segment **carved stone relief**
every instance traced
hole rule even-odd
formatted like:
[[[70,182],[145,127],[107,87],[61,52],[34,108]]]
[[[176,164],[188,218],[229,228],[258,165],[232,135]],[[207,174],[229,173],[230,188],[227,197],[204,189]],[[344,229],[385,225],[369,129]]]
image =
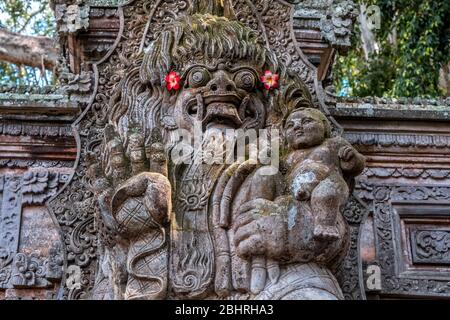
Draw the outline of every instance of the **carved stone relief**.
[[[61,5],[59,4],[55,6],[55,18],[59,25],[58,31],[65,33],[74,33],[78,31],[83,29],[87,29],[89,25],[89,11],[90,7],[87,5],[83,5],[73,4],[69,5],[63,4]]]
[[[413,186],[388,184],[384,185],[370,183],[366,182],[357,184],[357,194],[363,199],[369,203],[373,213],[375,230],[376,253],[376,261],[381,269],[381,289],[378,293],[383,295],[422,296],[437,296],[446,297],[450,296],[448,257],[448,233],[445,229],[433,227],[434,230],[424,230],[419,226],[406,233],[406,239],[401,235],[406,232],[402,225],[408,223],[405,217],[414,216],[414,224],[425,224],[434,226],[428,219],[442,217],[447,221],[450,211],[442,210],[442,206],[450,200],[450,188],[439,186]],[[428,265],[441,265],[440,269],[423,269]],[[410,257],[402,256],[402,252],[411,251]],[[441,204],[435,209],[431,209],[438,204]],[[421,269],[415,269],[418,264]]]
[[[352,32],[352,27],[355,20],[359,13],[354,2],[345,0],[343,1],[332,1],[332,5],[327,8],[326,15],[321,18],[320,23],[322,34],[335,48],[345,48],[351,46],[350,39]]]
[[[316,70],[306,59],[296,43],[292,30],[292,6],[282,1],[251,1],[130,1],[118,10],[122,27],[115,47],[94,68],[97,84],[93,102],[74,125],[78,128],[81,150],[80,161],[70,182],[58,195],[49,201],[49,207],[55,215],[64,234],[66,278],[58,298],[79,299],[231,298],[252,299],[303,299],[314,298],[337,299],[362,297],[358,277],[350,278],[341,272],[342,288],[335,278],[336,269],[346,268],[359,275],[359,262],[356,256],[361,209],[358,204],[344,208],[349,196],[353,178],[363,169],[363,157],[339,136],[332,118],[328,118],[316,77]],[[315,132],[315,140],[307,144],[297,143],[290,156],[288,147],[281,161],[299,170],[282,170],[275,176],[263,177],[264,166],[258,163],[204,164],[204,154],[193,154],[194,164],[177,164],[170,158],[177,141],[173,137],[178,128],[192,132],[196,118],[201,123],[202,147],[211,147],[208,137],[216,130],[233,129],[291,129],[283,126],[290,114],[298,136]],[[259,81],[266,70],[279,77],[279,89],[264,88]],[[175,83],[176,92],[172,92],[167,79],[172,70]],[[301,180],[304,175],[317,177],[307,187]],[[326,207],[330,198],[335,205]]]
[[[450,264],[450,230],[417,230],[412,234],[413,246],[413,263],[434,264]]]
[[[26,120],[1,118],[0,133],[17,140],[24,136],[36,139],[69,140],[73,129],[67,125],[79,111],[83,114],[74,123],[79,154],[75,162],[74,142],[65,145],[73,154],[53,159],[0,158],[0,299],[46,298],[71,299],[303,299],[312,298],[365,299],[365,291],[384,297],[450,297],[449,216],[449,135],[446,125],[450,100],[364,98],[355,101],[324,94],[319,80],[327,77],[320,65],[338,50],[348,49],[351,25],[357,14],[351,1],[270,0],[196,1],[76,0],[56,2],[60,37],[67,56],[61,60],[61,88],[0,88],[1,110],[31,111]],[[207,139],[214,129],[266,129],[271,133],[280,130],[280,171],[272,176],[261,175],[267,164],[246,162],[204,164],[203,154],[195,153],[192,158],[203,165],[173,162],[177,128],[194,129],[195,120],[200,121],[200,146],[206,150],[215,146]],[[49,206],[63,236],[62,243],[56,242],[46,255],[21,248],[28,240],[21,236],[29,206],[40,206],[49,199]],[[362,224],[367,220],[373,228],[373,256],[362,264],[359,245]],[[367,261],[381,269],[381,290],[365,287]],[[261,82],[266,70],[277,76],[278,87],[265,88]],[[294,126],[301,138],[319,136],[313,144],[292,142]],[[166,77],[173,71],[179,78],[178,89],[168,90]],[[362,158],[354,148],[367,155],[368,165],[358,178],[353,192],[353,179],[362,169]],[[343,134],[331,115],[346,119],[340,123],[352,127]],[[412,121],[399,129],[391,123],[405,116]],[[74,175],[56,173],[57,168],[71,168],[76,164]],[[45,110],[48,122],[40,122],[36,110]],[[411,164],[410,152],[427,158]],[[309,62],[300,48],[306,48],[316,42],[308,54]],[[388,113],[392,118],[383,127],[378,126]],[[63,281],[57,296],[49,291]],[[312,42],[297,43],[304,33]],[[53,168],[17,174],[31,168]],[[373,121],[369,126],[360,125],[361,120]]]
[[[62,250],[60,242],[55,242],[49,252],[49,257],[43,257],[36,253],[21,253],[19,249],[22,223],[22,211],[24,206],[33,205],[43,205],[47,199],[55,195],[59,187],[68,180],[68,175],[39,170],[40,171],[29,171],[23,174],[0,174],[0,201],[1,205],[0,218],[0,289],[17,288],[45,288],[60,281],[62,269]]]

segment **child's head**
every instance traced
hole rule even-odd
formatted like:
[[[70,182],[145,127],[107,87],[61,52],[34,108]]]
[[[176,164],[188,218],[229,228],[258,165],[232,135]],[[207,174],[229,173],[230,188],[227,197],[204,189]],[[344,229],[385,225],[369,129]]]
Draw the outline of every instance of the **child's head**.
[[[295,149],[299,149],[306,148],[321,144],[325,139],[330,137],[331,133],[331,127],[329,122],[325,115],[320,110],[309,108],[302,108],[292,111],[284,123],[284,131],[285,137],[290,148]]]

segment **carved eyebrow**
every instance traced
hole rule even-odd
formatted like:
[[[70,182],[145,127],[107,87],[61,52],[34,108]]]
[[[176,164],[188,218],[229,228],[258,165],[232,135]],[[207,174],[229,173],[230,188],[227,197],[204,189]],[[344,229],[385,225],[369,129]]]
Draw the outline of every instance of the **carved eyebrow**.
[[[213,67],[210,67],[206,65],[200,64],[190,65],[181,75],[181,77],[183,80],[186,76],[193,68],[202,67],[206,69],[211,72],[211,71],[215,71],[217,69],[217,65]]]
[[[239,71],[244,70],[249,71],[253,73],[254,73],[257,77],[258,73],[253,67],[249,66],[239,66],[235,68],[227,68],[227,71],[234,73],[238,72]]]
[[[206,69],[211,72],[216,71],[221,63],[223,63],[222,61],[218,61],[214,66],[210,66],[202,64],[196,64],[189,66],[181,75],[181,79],[185,79],[186,75],[194,68],[198,67],[202,67]],[[258,73],[255,68],[245,65],[244,66],[240,66],[233,68],[225,67],[225,70],[232,73],[235,73],[242,70],[246,70],[252,72],[258,79]]]

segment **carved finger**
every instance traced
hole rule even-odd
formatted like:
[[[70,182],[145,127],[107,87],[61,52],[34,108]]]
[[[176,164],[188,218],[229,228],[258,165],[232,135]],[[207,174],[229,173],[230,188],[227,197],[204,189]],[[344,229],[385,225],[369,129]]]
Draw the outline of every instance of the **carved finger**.
[[[345,160],[348,160],[349,156],[349,151],[351,150],[347,147],[344,147],[343,150],[342,154],[342,158]]]
[[[251,161],[247,160],[238,166],[238,167],[225,187],[220,207],[220,225],[225,227],[229,225],[230,220],[231,216],[231,205],[234,198],[238,189],[249,175],[255,170],[256,164],[252,163]]]
[[[98,196],[112,191],[112,187],[105,175],[100,161],[94,152],[89,152],[86,157],[87,169],[86,173],[90,180],[90,187],[93,192]]]
[[[109,228],[112,230],[116,230],[117,228],[117,224],[110,209],[110,205],[113,191],[112,189],[106,189],[98,198],[98,202],[100,214],[102,218],[103,223]]]
[[[165,152],[164,143],[163,138],[161,132],[158,128],[154,128],[151,135],[150,144],[146,149],[146,156],[149,162],[149,171],[152,172],[159,173],[167,177],[168,173],[168,166],[167,162],[168,162]]]
[[[345,161],[347,161],[351,159],[353,155],[353,150],[352,148],[348,146],[343,146],[339,151],[339,157]]]
[[[129,141],[127,151],[127,157],[129,158],[131,167],[131,172],[133,176],[138,174],[148,169],[148,165],[145,151],[144,140],[144,136],[140,133],[132,133],[129,138]]]
[[[94,152],[89,152],[86,156],[87,171],[86,172],[88,177],[93,181],[101,178],[104,176],[104,172],[103,172],[100,164]]]
[[[347,151],[345,156],[347,161],[351,160],[354,156],[354,152],[353,150],[349,148]]]
[[[258,210],[267,207],[267,200],[266,200],[259,198],[258,198],[245,203],[239,208],[239,214],[241,215],[251,210],[255,210],[256,209]]]
[[[229,217],[221,217],[221,214],[226,214],[220,211],[220,207],[223,200],[224,191],[227,186],[227,184],[235,171],[239,165],[238,163],[234,163],[222,173],[214,192],[213,197],[212,205],[213,209],[213,226],[219,226],[223,228],[228,228]],[[227,199],[226,201],[231,201],[231,199],[229,200]],[[225,223],[221,223],[222,220]]]
[[[109,155],[109,159],[107,165],[105,173],[107,176],[112,177],[114,181],[118,181],[119,182],[125,179],[127,174],[127,165],[125,156],[124,151],[121,140],[117,138],[108,144]]]
[[[115,181],[121,181],[126,178],[127,168],[126,160],[122,142],[120,138],[114,129],[112,125],[105,126],[104,137],[104,142],[105,148],[103,156],[103,167],[105,172],[105,176],[114,180]]]
[[[112,189],[112,187],[110,183],[104,174],[103,170],[100,164],[99,163],[95,163],[88,167],[87,173],[90,179],[90,186],[95,194],[99,194],[103,192],[108,189]]]
[[[233,222],[233,226],[232,230],[236,232],[237,229],[255,220],[257,215],[257,211],[256,210],[251,212],[248,213],[250,214],[238,216]]]
[[[115,138],[117,137],[117,134],[113,125],[109,124],[107,125],[106,125],[104,130],[104,134],[103,139],[104,137],[104,144],[106,145]]]
[[[259,235],[255,235],[241,242],[240,242],[238,246],[236,247],[236,251],[237,255],[243,257],[247,258],[252,256],[256,256],[265,255],[265,252],[264,243],[261,236]]]
[[[256,221],[253,221],[240,227],[235,231],[234,237],[235,245],[238,246],[240,242],[241,242],[250,237],[254,235],[259,234],[259,226]]]
[[[346,148],[345,146],[343,147],[341,147],[338,152],[339,159],[340,157],[342,160],[344,156],[344,152]]]

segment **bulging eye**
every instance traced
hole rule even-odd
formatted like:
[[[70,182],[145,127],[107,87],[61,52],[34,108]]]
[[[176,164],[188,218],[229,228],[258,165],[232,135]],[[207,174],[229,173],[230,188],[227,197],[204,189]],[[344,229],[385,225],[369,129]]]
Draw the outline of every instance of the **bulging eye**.
[[[204,68],[198,67],[192,69],[189,74],[188,80],[190,87],[197,88],[205,85],[209,82],[211,77],[209,71]]]
[[[254,73],[250,71],[244,70],[245,71],[240,71],[236,74],[234,79],[235,83],[238,88],[243,89],[247,91],[251,91],[255,88],[256,84],[256,77]]]

